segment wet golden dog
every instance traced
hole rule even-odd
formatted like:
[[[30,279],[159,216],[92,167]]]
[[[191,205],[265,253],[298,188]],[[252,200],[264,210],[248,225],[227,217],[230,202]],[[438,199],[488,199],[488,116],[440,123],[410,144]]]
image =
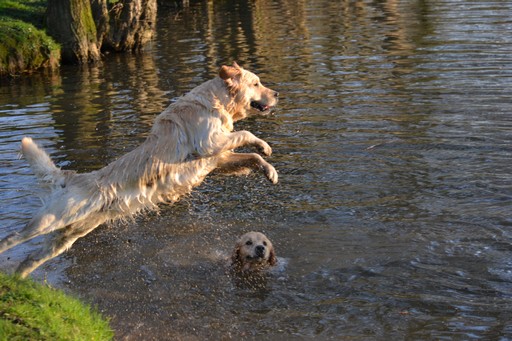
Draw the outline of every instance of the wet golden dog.
[[[263,86],[257,76],[234,63],[233,66],[222,66],[217,77],[200,85],[171,105],[157,117],[149,135],[142,145],[103,168],[89,173],[78,173],[57,168],[46,153],[29,138],[22,139],[22,152],[34,172],[49,191],[43,198],[44,204],[23,229],[8,236],[0,242],[0,253],[16,245],[43,234],[48,234],[42,249],[31,254],[21,263],[16,272],[24,277],[46,261],[60,254],[70,247],[78,238],[82,237],[104,222],[131,215],[146,209],[156,209],[158,203],[176,201],[179,197],[190,192],[194,186],[198,186],[207,175],[216,169],[226,173],[246,173],[248,169],[261,170],[273,184],[278,182],[277,170],[256,153],[234,153],[233,149],[246,145],[253,145],[260,148],[264,155],[270,155],[272,150],[268,144],[247,131],[232,132],[234,122],[247,117],[251,110],[265,112],[277,104],[278,93]]]
[[[257,232],[248,232],[239,238],[232,254],[231,260],[233,269],[244,272],[251,271],[261,271],[277,264],[277,258],[274,248],[271,242],[263,233]]]

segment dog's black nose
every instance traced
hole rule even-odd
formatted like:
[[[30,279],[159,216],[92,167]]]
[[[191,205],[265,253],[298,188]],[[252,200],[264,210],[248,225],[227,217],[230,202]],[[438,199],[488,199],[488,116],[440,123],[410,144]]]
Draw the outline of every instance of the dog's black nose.
[[[261,245],[257,245],[259,246],[256,246],[255,251],[256,255],[259,257],[263,257],[265,253],[265,247]]]

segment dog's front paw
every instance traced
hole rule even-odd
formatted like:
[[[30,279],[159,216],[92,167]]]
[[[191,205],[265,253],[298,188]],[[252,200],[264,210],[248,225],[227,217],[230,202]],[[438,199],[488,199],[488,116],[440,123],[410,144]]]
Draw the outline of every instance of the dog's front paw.
[[[267,177],[273,184],[277,184],[278,180],[278,174],[276,170],[272,165],[268,164],[265,167],[265,172]]]
[[[266,156],[270,156],[272,153],[272,149],[265,141],[261,140],[260,140],[258,145],[262,153]]]

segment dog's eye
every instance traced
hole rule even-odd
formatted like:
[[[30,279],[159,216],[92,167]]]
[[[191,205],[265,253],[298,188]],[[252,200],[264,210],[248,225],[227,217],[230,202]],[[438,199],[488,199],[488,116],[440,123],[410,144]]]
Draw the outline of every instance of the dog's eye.
[[[255,85],[253,86],[258,87],[259,85],[259,83],[257,82],[253,84]]]
[[[267,242],[265,240],[263,243],[264,246],[267,246]]]
[[[248,245],[252,245],[253,244],[251,240],[249,240],[244,244]]]

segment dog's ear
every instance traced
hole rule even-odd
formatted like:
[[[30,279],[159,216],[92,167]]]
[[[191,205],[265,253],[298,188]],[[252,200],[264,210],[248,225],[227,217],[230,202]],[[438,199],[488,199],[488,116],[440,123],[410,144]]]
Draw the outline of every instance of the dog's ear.
[[[270,266],[273,266],[277,264],[277,259],[275,251],[273,247],[272,247],[270,251],[269,256],[268,262]]]
[[[220,68],[219,73],[220,78],[224,80],[224,81],[228,81],[232,79],[241,74],[242,70],[239,65],[235,62],[234,61],[233,66],[228,66],[224,65]]]
[[[240,256],[240,246],[238,242],[236,246],[236,247],[233,252],[231,256],[231,265],[240,265],[241,261]]]

